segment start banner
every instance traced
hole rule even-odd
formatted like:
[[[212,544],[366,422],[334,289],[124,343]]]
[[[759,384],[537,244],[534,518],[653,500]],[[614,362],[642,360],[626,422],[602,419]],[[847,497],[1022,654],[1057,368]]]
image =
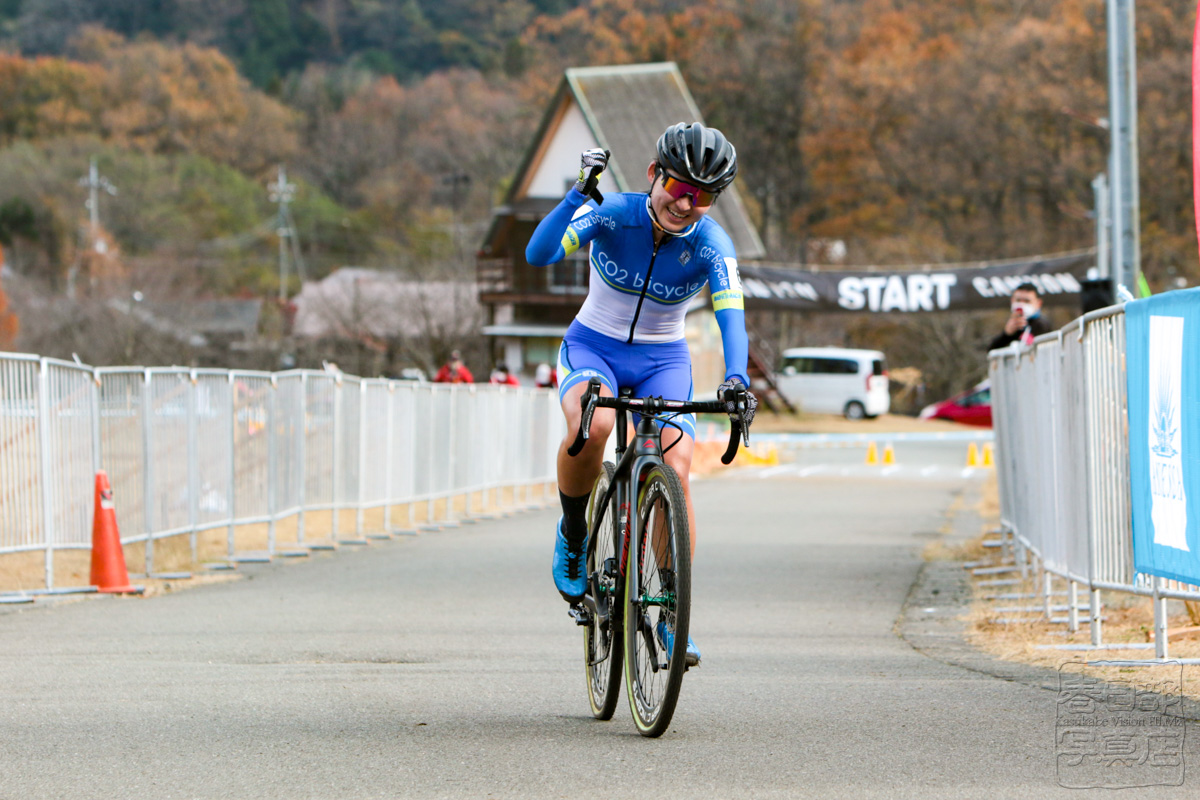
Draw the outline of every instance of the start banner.
[[[843,312],[912,313],[1008,308],[1010,294],[1020,283],[1029,282],[1037,286],[1045,305],[1079,305],[1083,281],[1088,269],[1095,266],[1095,250],[1088,250],[1034,258],[977,264],[928,265],[901,271],[873,270],[840,271],[751,264],[738,265],[746,309]]]
[[[1181,290],[1126,303],[1125,308],[1130,464],[1134,562],[1136,571],[1200,585],[1200,421],[1194,412],[1200,402],[1200,364],[1194,356],[1200,352],[1200,288]]]

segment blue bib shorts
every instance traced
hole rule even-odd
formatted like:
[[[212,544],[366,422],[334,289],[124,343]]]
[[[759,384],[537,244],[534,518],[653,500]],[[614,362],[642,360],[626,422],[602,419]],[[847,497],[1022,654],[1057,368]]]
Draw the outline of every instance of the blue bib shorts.
[[[596,376],[616,397],[622,388],[631,388],[634,397],[659,396],[668,400],[693,400],[693,387],[690,354],[686,340],[662,343],[630,343],[596,332],[576,321],[569,327],[560,346],[558,361],[559,393],[560,401],[573,386]],[[673,422],[694,440],[697,419],[693,413],[675,417]]]

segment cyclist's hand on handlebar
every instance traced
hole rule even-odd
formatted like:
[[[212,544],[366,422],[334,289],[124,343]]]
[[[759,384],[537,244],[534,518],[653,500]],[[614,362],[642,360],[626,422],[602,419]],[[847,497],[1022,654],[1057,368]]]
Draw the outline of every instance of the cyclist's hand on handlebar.
[[[592,196],[598,185],[600,177],[606,167],[611,151],[597,148],[584,150],[581,156],[581,167],[578,180],[575,185],[576,190],[585,195]]]
[[[744,419],[747,427],[752,423],[758,404],[757,399],[751,391],[745,387],[740,379],[735,376],[729,378],[719,386],[717,394],[719,399],[725,401],[727,413],[735,416],[738,412],[737,403],[731,398],[727,398],[726,395],[738,388],[744,389],[746,401],[744,412]]]

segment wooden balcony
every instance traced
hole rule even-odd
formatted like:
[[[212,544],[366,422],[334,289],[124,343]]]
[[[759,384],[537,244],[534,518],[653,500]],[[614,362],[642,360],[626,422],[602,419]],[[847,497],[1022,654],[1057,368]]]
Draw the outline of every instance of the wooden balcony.
[[[496,258],[478,257],[477,262],[477,284],[480,303],[504,303],[546,305],[568,305],[579,306],[587,293],[589,271],[586,257],[572,257],[547,267],[534,267],[510,258]]]

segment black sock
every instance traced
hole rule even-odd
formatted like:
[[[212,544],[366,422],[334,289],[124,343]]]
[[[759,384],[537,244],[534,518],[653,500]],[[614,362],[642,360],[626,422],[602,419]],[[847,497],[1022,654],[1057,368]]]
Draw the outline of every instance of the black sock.
[[[563,530],[569,549],[573,552],[579,552],[584,544],[587,534],[587,507],[590,494],[579,497],[569,497],[560,491],[560,502],[564,513]]]

